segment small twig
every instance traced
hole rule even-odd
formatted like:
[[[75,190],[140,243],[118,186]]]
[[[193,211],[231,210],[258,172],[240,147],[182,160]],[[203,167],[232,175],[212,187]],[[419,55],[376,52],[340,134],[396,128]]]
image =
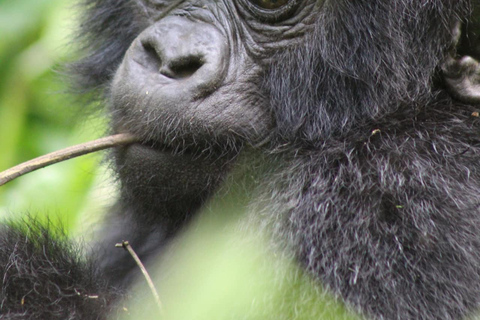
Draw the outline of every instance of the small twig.
[[[118,134],[109,136],[95,140],[73,146],[50,153],[25,162],[6,170],[0,173],[0,186],[15,179],[16,178],[25,174],[50,165],[76,157],[90,153],[113,147],[132,143],[138,141],[138,138],[130,134]]]
[[[123,248],[128,251],[142,272],[152,293],[160,311],[160,313],[163,313],[163,308],[159,295],[151,278],[148,272],[144,266],[140,259],[131,246],[128,241],[123,241],[120,243],[118,243],[114,246],[118,248]]]

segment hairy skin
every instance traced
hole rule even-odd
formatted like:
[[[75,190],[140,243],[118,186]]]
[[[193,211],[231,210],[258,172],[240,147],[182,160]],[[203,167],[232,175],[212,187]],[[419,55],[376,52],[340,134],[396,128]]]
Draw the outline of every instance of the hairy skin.
[[[236,159],[247,149],[255,149],[269,170],[251,169],[261,193],[253,202],[253,220],[272,231],[275,242],[310,274],[352,308],[373,319],[462,319],[478,309],[480,301],[480,123],[476,96],[479,76],[476,24],[478,2],[466,0],[396,0],[348,1],[291,0],[275,10],[259,8],[261,1],[84,0],[85,12],[80,38],[86,56],[72,67],[80,89],[102,94],[110,112],[113,133],[134,133],[143,142],[118,149],[113,156],[121,187],[121,195],[98,249],[103,258],[90,269],[104,277],[112,293],[127,289],[138,271],[126,252],[109,250],[111,244],[127,238],[144,262],[161,254],[164,248],[216,192],[237,164]],[[11,319],[60,318],[57,314],[41,308],[22,313],[23,307],[8,299],[16,291],[7,285],[0,297]],[[20,265],[11,251],[25,240],[9,235],[19,227],[4,227],[0,265]],[[89,300],[79,303],[76,297],[62,300],[59,311],[76,306],[74,319],[93,319],[82,309]],[[30,275],[24,277],[41,285],[49,277]],[[9,267],[6,280],[23,276]],[[99,319],[105,318],[108,312],[98,314]]]

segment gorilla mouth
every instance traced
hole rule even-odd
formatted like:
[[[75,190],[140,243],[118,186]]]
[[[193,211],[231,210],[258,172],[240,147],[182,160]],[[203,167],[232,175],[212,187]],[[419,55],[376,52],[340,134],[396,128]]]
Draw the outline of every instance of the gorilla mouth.
[[[147,141],[142,141],[135,144],[143,148],[151,149],[152,150],[163,153],[179,154],[188,153],[192,153],[193,151],[188,149],[187,147],[183,148],[179,146],[174,146],[170,144],[164,143],[166,142],[161,142],[154,140],[145,140]]]
[[[205,147],[200,149],[198,145],[187,144],[189,143],[183,141],[176,144],[168,143],[171,141],[162,141],[151,139],[146,140],[141,140],[138,142],[128,145],[127,145],[122,148],[128,148],[132,147],[139,148],[145,151],[145,152],[152,151],[161,155],[164,156],[168,154],[175,156],[180,156],[184,155],[190,157],[200,157],[213,154],[211,148]]]

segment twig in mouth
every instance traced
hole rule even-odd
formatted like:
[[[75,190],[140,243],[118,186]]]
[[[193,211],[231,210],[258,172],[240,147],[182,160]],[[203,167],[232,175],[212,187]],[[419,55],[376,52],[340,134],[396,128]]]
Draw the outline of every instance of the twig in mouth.
[[[1,186],[13,180],[18,177],[41,168],[63,161],[86,154],[98,151],[113,147],[130,144],[138,141],[138,138],[130,134],[124,133],[105,137],[91,141],[66,148],[47,154],[25,162],[4,171],[0,173],[0,186]]]

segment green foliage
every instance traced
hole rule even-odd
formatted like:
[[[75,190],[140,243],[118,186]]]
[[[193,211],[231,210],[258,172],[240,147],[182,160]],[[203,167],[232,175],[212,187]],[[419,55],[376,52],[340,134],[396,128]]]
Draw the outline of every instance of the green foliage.
[[[266,239],[256,230],[244,228],[246,222],[242,219],[217,219],[216,214],[207,214],[196,222],[188,232],[175,242],[169,252],[163,257],[161,267],[153,272],[162,305],[162,312],[158,312],[152,293],[141,278],[139,286],[133,295],[121,308],[121,319],[147,319],[184,320],[189,319],[206,320],[361,320],[361,317],[347,310],[341,301],[337,301],[332,295],[322,289],[318,282],[305,273],[287,257],[281,254],[275,254]]]
[[[101,120],[79,122],[78,118],[80,106],[72,104],[73,97],[67,94],[66,82],[58,72],[66,58],[73,54],[67,51],[70,46],[68,40],[71,35],[73,10],[69,1],[61,0],[17,0],[0,2],[0,93],[0,171],[22,162],[46,153],[95,138],[103,133]],[[54,215],[70,231],[77,223],[77,217],[84,212],[85,205],[95,212],[92,206],[100,196],[90,193],[100,157],[96,155],[70,161],[26,175],[0,188],[0,217],[6,217],[11,211],[20,214],[28,212],[41,218],[45,215]]]

